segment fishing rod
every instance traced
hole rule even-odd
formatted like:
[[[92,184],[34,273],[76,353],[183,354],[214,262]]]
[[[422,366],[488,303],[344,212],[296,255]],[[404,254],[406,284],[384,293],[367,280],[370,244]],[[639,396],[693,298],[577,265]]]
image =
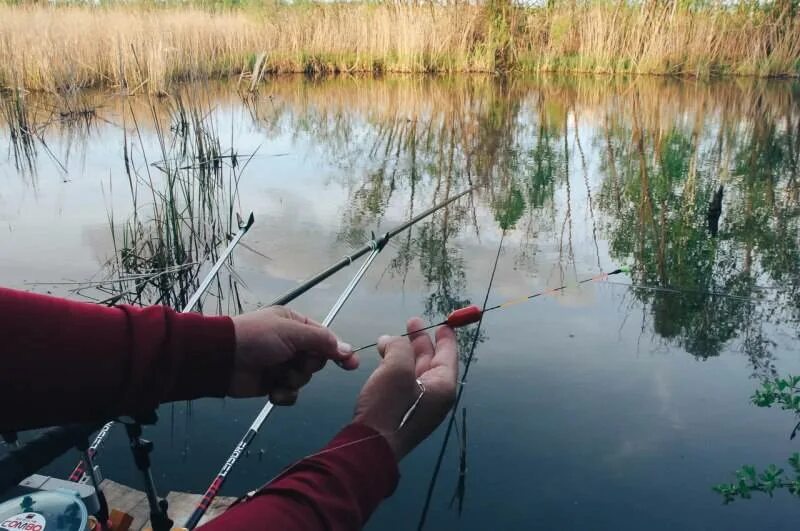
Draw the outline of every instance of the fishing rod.
[[[476,348],[480,338],[480,333],[483,322],[482,316],[487,310],[488,301],[492,288],[506,234],[505,227],[502,232],[487,288],[482,305],[483,310],[475,305],[475,310],[463,312],[465,316],[471,316],[478,315],[477,320],[471,322],[477,322],[477,326],[472,338],[471,347],[465,363],[460,385],[454,401],[445,435],[434,469],[429,485],[424,505],[418,525],[418,531],[423,529],[432,496],[441,466],[448,441],[455,423],[458,407],[464,391],[466,381]],[[523,302],[539,295],[535,295],[518,301]]]
[[[328,327],[374,260],[391,238],[476,189],[476,186],[472,186],[462,192],[433,206],[387,232],[379,238],[373,237],[365,246],[342,259],[273,301],[270,306],[287,304],[342,269],[348,266],[366,253],[371,253],[335,303],[322,323],[323,327]],[[201,500],[184,526],[188,531],[195,528],[226,480],[227,476],[240,457],[250,445],[273,408],[273,404],[268,400],[204,494]]]
[[[735,295],[723,292],[702,290],[689,288],[683,288],[659,286],[654,286],[639,284],[608,281],[604,281],[605,284],[627,287],[633,289],[673,294],[688,294],[712,297],[717,297],[728,298],[743,301],[757,302],[759,300],[753,298],[739,295]]]
[[[342,269],[350,265],[360,257],[372,251],[379,242],[374,238],[358,250],[346,256],[336,263],[332,265],[283,295],[272,301],[269,305],[285,305]],[[398,226],[390,230],[381,238],[387,241],[396,235],[404,231],[413,225],[476,189],[475,185],[460,193],[424,211]]]
[[[450,313],[446,319],[441,322],[403,334],[405,336],[443,325],[459,328],[474,323],[478,322],[478,329],[473,337],[472,345],[462,377],[462,384],[466,379],[477,342],[483,315],[490,311],[506,308],[544,295],[562,291],[571,285],[566,284],[555,288],[548,289],[486,308],[486,298],[483,309],[476,305],[472,305],[457,309]],[[637,284],[608,281],[610,276],[622,273],[630,273],[630,267],[624,266],[608,273],[603,273],[581,280],[576,284],[581,284],[596,281],[602,281],[609,284],[673,294],[689,293],[714,297],[726,297],[743,300],[754,300],[749,298],[715,291],[710,291],[641,285]],[[429,485],[425,501],[416,530],[421,531],[424,527],[436,482],[450,435],[455,422],[456,411],[465,387],[461,386],[457,394],[445,435]],[[353,350],[357,352],[377,345],[373,343]],[[488,298],[494,276],[494,269],[486,296]],[[495,270],[497,266],[497,260],[495,260]],[[462,479],[460,476],[459,487]]]
[[[559,287],[546,289],[529,295],[514,299],[489,307],[482,308],[476,305],[471,305],[454,310],[443,321],[401,334],[402,337],[414,334],[434,328],[439,326],[446,325],[452,328],[459,328],[480,321],[485,313],[529,301],[535,298],[564,290],[573,284],[565,284]],[[604,273],[578,281],[577,284],[581,284],[596,281],[604,280],[613,275],[630,272],[630,268],[625,266],[608,273]],[[377,345],[377,343],[373,343],[354,349],[354,353]]]
[[[197,506],[184,525],[187,530],[191,530],[196,527],[223,485],[229,473],[240,457],[247,449],[273,409],[275,404],[268,400],[222,467],[220,471],[207,489]],[[322,322],[323,327],[328,328],[337,314],[349,297],[377,256],[382,250],[390,237],[388,232],[378,240],[373,239],[372,251],[336,301]]]
[[[186,313],[191,311],[197,304],[204,293],[209,287],[226,260],[230,257],[234,249],[245,234],[247,233],[254,223],[254,214],[251,212],[244,223],[239,222],[239,230],[219,257],[188,301],[180,311],[180,313]],[[96,454],[115,423],[114,421],[110,421],[102,427],[93,441],[86,450],[86,456],[91,460]],[[87,469],[86,459],[82,459],[77,465],[68,478],[69,481],[78,482],[82,481]]]
[[[81,439],[86,439],[99,427],[99,423],[87,423],[85,424],[72,424],[48,428],[43,430],[34,437],[18,448],[12,448],[0,460],[0,494],[16,486],[22,481],[80,443]]]
[[[571,284],[566,284],[556,288],[552,288],[490,307],[483,310],[475,305],[471,305],[452,311],[445,320],[422,328],[401,334],[402,337],[431,329],[443,325],[447,325],[453,328],[459,328],[476,322],[487,312],[504,308],[527,301],[540,296],[557,292],[568,288]],[[707,291],[695,289],[653,286],[631,283],[608,281],[608,277],[621,273],[630,273],[630,267],[624,266],[614,271],[600,274],[577,282],[578,284],[601,281],[605,284],[649,291],[661,292],[671,294],[687,294],[727,298],[744,301],[757,302],[758,299],[716,291]],[[353,349],[355,353],[376,346],[376,342]]]

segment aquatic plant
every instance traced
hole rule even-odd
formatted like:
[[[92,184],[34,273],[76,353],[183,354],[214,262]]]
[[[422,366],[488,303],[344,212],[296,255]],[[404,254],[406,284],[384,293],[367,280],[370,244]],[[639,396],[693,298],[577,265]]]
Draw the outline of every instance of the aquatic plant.
[[[35,129],[34,121],[29,108],[25,101],[25,96],[22,90],[13,90],[7,94],[0,93],[0,115],[8,131],[10,141],[9,149],[13,156],[15,167],[19,173],[34,173],[37,155]]]
[[[751,499],[753,491],[768,494],[771,498],[776,490],[786,489],[790,494],[800,497],[800,453],[794,453],[787,459],[792,471],[788,472],[772,463],[759,473],[754,466],[745,465],[735,472],[736,479],[735,483],[727,483],[714,486],[713,490],[722,495],[726,504],[739,499]],[[752,402],[759,407],[767,407],[779,406],[784,410],[793,412],[796,418],[800,420],[800,376],[788,376],[784,378],[775,378],[765,379],[752,397]],[[793,440],[800,429],[800,422],[797,422],[789,437]]]
[[[235,212],[238,200],[238,181],[249,159],[240,160],[235,150],[222,148],[213,113],[198,100],[177,93],[165,101],[150,100],[150,112],[160,148],[160,160],[148,161],[141,146],[133,147],[141,136],[136,113],[131,113],[134,134],[129,138],[125,127],[124,160],[134,214],[120,225],[115,221],[113,212],[109,212],[109,222],[114,248],[113,258],[106,264],[104,275],[108,280],[94,283],[89,287],[109,294],[102,302],[110,304],[122,301],[139,304],[164,304],[180,309],[196,287],[204,267],[216,260],[217,254],[241,222]],[[223,290],[222,280],[217,276],[216,302],[220,313],[224,293],[230,293],[235,310],[240,310],[238,279],[229,266],[228,286]],[[167,113],[161,112],[160,106],[167,106]],[[142,160],[137,158],[133,153],[142,153]]]

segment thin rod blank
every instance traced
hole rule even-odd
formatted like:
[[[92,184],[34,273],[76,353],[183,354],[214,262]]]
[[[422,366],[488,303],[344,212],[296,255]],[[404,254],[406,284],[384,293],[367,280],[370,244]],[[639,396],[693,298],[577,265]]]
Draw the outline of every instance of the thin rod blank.
[[[239,231],[231,241],[215,263],[198,288],[180,312],[183,313],[190,311],[197,304],[204,293],[215,277],[217,273],[244,235],[254,223],[254,214],[251,212],[246,223],[240,227]]]
[[[381,250],[382,249],[376,246],[368,258],[364,261],[359,270],[341,294],[323,321],[321,326],[328,327],[348,299],[359,282]]]
[[[474,190],[473,186],[445,201],[436,205],[389,231],[379,238],[374,238],[362,248],[331,266],[282,296],[274,300],[270,305],[285,305],[367,253],[372,252],[342,293],[323,321],[323,326],[328,327],[376,257],[382,250],[390,238],[407,229],[416,223]],[[250,444],[275,406],[268,400],[248,430],[235,448],[215,479],[206,491],[201,501],[190,516],[184,527],[190,530],[195,528],[224,483],[229,472]]]
[[[204,494],[201,500],[184,525],[186,529],[191,530],[196,527],[223,485],[230,471],[249,446],[274,408],[274,404],[269,399],[265,404],[249,428],[224,464],[222,468]],[[336,301],[323,321],[322,326],[328,328],[341,308],[347,300],[381,250],[384,246],[374,243],[371,254],[364,262]]]
[[[254,223],[254,215],[252,211],[249,215],[245,224],[240,225],[239,230],[222,253],[217,260],[188,301],[180,311],[180,313],[185,313],[190,312],[199,301],[201,297],[208,288],[221,267],[230,256],[234,249],[245,234],[247,233]],[[88,449],[89,456],[94,457],[98,451],[100,446],[108,435],[115,422],[110,420],[101,429]],[[74,482],[81,481],[84,473],[85,460],[81,460],[76,466],[68,479]]]
[[[379,239],[373,239],[363,247],[342,259],[273,301],[269,305],[285,305],[345,267],[349,266],[354,261],[371,251],[377,246],[385,245],[386,241],[437,211],[474,190],[474,186],[432,207],[389,231]]]
[[[569,285],[566,284],[555,288],[551,288],[515,299],[510,300],[482,310],[481,315],[494,310],[501,309],[517,304],[522,303],[546,294],[553,293],[566,289]],[[576,283],[579,284],[605,279],[609,276],[618,274],[623,272],[627,272],[627,269],[621,268],[608,273],[602,273],[593,277],[584,279]],[[439,326],[448,324],[448,318],[443,321],[401,334],[400,337],[404,337],[413,334],[425,331]],[[377,345],[377,343],[373,343],[354,349],[354,353]]]

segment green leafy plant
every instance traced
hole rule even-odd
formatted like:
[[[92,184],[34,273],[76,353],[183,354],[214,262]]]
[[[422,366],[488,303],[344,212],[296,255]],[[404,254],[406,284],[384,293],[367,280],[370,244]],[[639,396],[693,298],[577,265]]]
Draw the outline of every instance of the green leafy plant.
[[[800,418],[800,376],[789,376],[786,378],[779,378],[762,382],[761,388],[756,390],[752,398],[753,403],[759,407],[771,407],[774,405],[780,405],[781,409],[793,411]],[[790,437],[793,439],[798,431],[796,426]]]
[[[771,498],[775,490],[786,489],[790,494],[800,497],[800,453],[793,453],[788,460],[792,470],[788,472],[772,464],[759,473],[754,466],[745,465],[735,472],[736,482],[720,484],[713,486],[713,490],[722,495],[726,504],[739,499],[750,499],[753,492],[767,493]],[[780,406],[782,410],[793,411],[796,417],[800,418],[800,376],[789,376],[785,378],[776,378],[763,381],[760,388],[756,390],[751,399],[754,404],[759,407],[767,407]],[[800,427],[800,422],[797,422],[790,435],[790,439],[794,439]]]
[[[786,489],[793,495],[800,496],[800,454],[794,453],[788,460],[793,470],[794,478],[790,477],[783,468],[778,468],[775,464],[771,464],[759,474],[754,466],[746,465],[736,471],[736,482],[727,484],[720,484],[713,487],[715,491],[722,495],[726,504],[739,499],[750,499],[752,492],[760,492],[765,493],[772,497],[774,491],[778,489]]]

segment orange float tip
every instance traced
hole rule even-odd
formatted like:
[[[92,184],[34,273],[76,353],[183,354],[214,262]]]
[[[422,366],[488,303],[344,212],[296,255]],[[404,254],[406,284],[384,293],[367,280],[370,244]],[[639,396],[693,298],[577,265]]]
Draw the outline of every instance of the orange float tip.
[[[455,310],[449,314],[446,320],[446,324],[451,327],[456,328],[477,322],[481,319],[482,311],[480,307],[476,305],[471,305]]]

